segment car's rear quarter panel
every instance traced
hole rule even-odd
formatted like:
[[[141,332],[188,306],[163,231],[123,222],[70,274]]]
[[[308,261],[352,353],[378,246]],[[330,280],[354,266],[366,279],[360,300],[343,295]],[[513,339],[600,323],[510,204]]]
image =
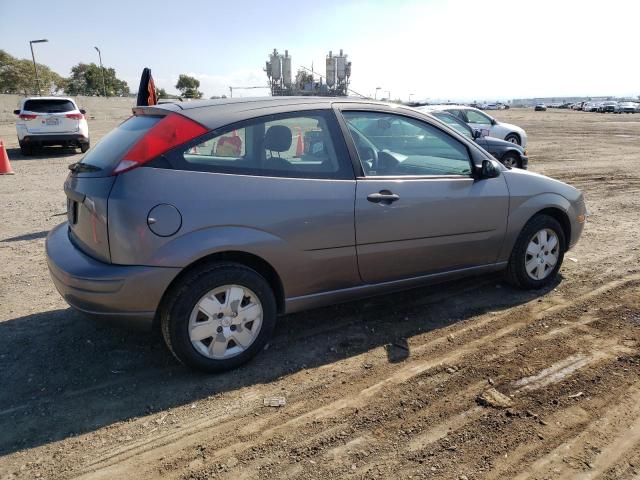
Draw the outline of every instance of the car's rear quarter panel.
[[[280,275],[287,297],[353,286],[360,283],[355,253],[354,210],[355,180],[322,180],[234,175],[143,167],[118,176],[109,198],[109,229],[112,260],[115,264],[184,267],[210,254],[228,251],[238,251],[256,255],[269,263]],[[165,203],[174,205],[182,214],[182,224],[175,236],[161,237],[154,234],[147,225],[147,217],[152,207]]]

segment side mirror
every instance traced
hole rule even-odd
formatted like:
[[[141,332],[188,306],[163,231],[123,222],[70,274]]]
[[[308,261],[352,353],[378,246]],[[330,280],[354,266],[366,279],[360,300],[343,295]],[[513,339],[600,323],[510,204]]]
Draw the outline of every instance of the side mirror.
[[[16,109],[18,110],[13,110],[13,112],[15,115],[19,115],[21,111],[20,109]]]
[[[80,113],[84,115],[85,113],[86,115],[86,110],[84,109],[79,109]]]
[[[480,138],[482,135],[482,131],[479,129],[473,129],[473,138],[474,140]]]
[[[497,123],[497,122],[496,120],[492,118],[491,120],[491,124],[494,125],[498,124]]]
[[[490,160],[485,159],[482,163],[480,174],[480,179],[493,178],[500,176],[500,170],[495,163]]]

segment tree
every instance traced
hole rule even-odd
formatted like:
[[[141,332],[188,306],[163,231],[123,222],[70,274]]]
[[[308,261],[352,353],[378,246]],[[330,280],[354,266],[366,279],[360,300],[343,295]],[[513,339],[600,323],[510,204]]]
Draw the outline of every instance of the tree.
[[[156,94],[157,98],[169,98],[167,93],[165,89],[161,88],[157,88],[156,90]]]
[[[194,98],[198,99],[203,97],[203,93],[197,90],[200,86],[200,82],[195,78],[184,74],[180,74],[178,81],[175,88],[181,92],[183,97],[188,98]]]
[[[105,88],[108,96],[125,96],[129,94],[129,88],[126,82],[117,78],[115,69],[111,68],[102,68],[94,63],[86,64],[80,63],[71,68],[71,76],[69,77],[65,91],[71,95],[78,95],[99,96],[104,95]],[[104,71],[104,88],[103,87],[102,70]]]
[[[16,93],[25,95],[38,94],[37,88],[32,60],[24,59],[18,59],[9,54],[5,50],[0,50],[0,93]],[[42,93],[47,94],[52,94],[64,89],[66,85],[65,79],[45,65],[37,64],[40,88]]]

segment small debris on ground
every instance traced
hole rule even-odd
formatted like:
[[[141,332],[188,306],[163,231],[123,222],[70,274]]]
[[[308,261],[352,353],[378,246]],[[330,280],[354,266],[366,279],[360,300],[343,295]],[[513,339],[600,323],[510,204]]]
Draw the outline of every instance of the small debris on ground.
[[[286,401],[285,397],[281,396],[270,396],[264,398],[263,401],[264,406],[273,407],[281,407],[285,405]]]
[[[575,398],[578,398],[584,395],[584,392],[581,391],[577,393],[572,395],[570,395],[567,397],[571,399]]]
[[[478,396],[476,400],[480,405],[492,407],[497,408],[508,408],[513,405],[513,401],[506,395],[500,392],[494,388],[489,388],[484,391]]]

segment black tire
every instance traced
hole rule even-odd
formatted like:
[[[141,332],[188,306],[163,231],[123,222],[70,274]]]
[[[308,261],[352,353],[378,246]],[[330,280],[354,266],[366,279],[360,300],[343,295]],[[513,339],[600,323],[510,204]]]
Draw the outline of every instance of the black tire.
[[[262,350],[272,335],[275,326],[277,313],[276,302],[272,289],[264,278],[252,269],[239,264],[226,262],[206,264],[188,273],[167,293],[160,309],[160,324],[163,337],[168,348],[179,361],[193,369],[211,373],[223,372],[237,367],[249,360]],[[253,343],[242,352],[227,359],[215,359],[209,358],[198,352],[191,342],[188,331],[190,314],[197,303],[205,294],[217,287],[232,284],[248,287],[258,296],[263,310],[262,324],[259,332]]]
[[[80,149],[82,153],[86,153],[89,149],[90,147],[90,143],[84,143],[80,144]]]
[[[24,156],[28,156],[32,155],[33,151],[32,147],[29,145],[25,145],[21,143],[20,146],[20,150],[22,155]]]
[[[566,247],[566,241],[563,229],[559,222],[553,217],[543,214],[538,214],[528,221],[522,230],[513,248],[505,274],[506,280],[511,284],[516,287],[524,289],[539,289],[544,287],[553,282],[562,264]],[[530,241],[536,233],[544,229],[551,229],[557,235],[559,242],[559,247],[556,264],[550,273],[544,279],[538,280],[533,278],[526,272],[525,265],[527,257],[527,248]]]
[[[513,133],[509,133],[505,138],[506,141],[514,143],[518,145],[521,145],[521,141],[520,137],[517,134]]]
[[[521,160],[519,156],[515,153],[511,152],[507,152],[500,160],[503,165],[509,168],[522,168]]]

